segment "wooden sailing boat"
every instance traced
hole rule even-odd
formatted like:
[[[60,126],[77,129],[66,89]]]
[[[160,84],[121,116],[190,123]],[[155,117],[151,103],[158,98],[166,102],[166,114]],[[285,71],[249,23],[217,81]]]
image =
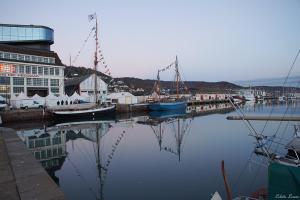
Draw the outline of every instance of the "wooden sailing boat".
[[[99,62],[98,57],[98,23],[96,14],[92,14],[94,15],[89,16],[91,20],[95,19],[95,41],[96,45],[94,57],[94,99],[95,97],[94,102],[92,105],[88,106],[82,104],[78,104],[74,110],[74,108],[70,108],[62,110],[58,110],[52,111],[53,114],[57,116],[70,117],[74,118],[75,117],[97,117],[104,116],[104,114],[111,113],[115,111],[115,105],[105,106],[107,105],[100,105],[100,103],[98,100],[97,80],[97,76],[96,74],[98,62]]]
[[[176,98],[161,98],[160,95],[160,78],[159,74],[161,71],[165,71],[165,69],[162,70],[158,70],[157,80],[155,85],[156,91],[158,94],[158,99],[157,99],[153,102],[149,104],[148,108],[155,111],[172,110],[185,109],[187,104],[186,100],[184,98],[180,98],[179,92],[179,88],[180,76],[178,66],[178,60],[176,55],[176,58],[175,63],[170,64],[166,69],[167,69],[172,66],[174,64],[175,68],[176,90]]]

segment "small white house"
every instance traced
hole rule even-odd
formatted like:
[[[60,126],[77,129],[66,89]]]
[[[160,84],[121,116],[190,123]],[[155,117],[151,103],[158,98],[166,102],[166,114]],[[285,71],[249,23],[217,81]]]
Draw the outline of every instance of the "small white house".
[[[136,104],[138,102],[138,98],[130,93],[128,92],[120,92],[118,93],[112,93],[107,96],[107,100],[109,100],[110,99],[112,103],[121,104]]]

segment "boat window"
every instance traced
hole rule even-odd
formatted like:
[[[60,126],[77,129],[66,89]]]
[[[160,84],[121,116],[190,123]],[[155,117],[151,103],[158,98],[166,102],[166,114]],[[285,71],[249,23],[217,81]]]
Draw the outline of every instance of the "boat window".
[[[60,105],[60,103],[61,102],[57,101],[57,105]]]
[[[64,105],[64,101],[62,99],[61,104],[62,105]]]
[[[65,104],[68,105],[68,101],[65,101]]]

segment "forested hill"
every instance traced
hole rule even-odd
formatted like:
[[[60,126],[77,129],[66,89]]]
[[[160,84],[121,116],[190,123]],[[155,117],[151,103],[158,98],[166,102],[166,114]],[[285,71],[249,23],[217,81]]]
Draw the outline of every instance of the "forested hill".
[[[155,80],[135,78],[131,77],[127,77],[115,78],[111,81],[112,78],[98,71],[97,70],[97,74],[102,77],[103,80],[111,85],[122,86],[128,86],[128,91],[135,93],[134,91],[140,88],[144,90],[143,94],[148,94],[152,91],[154,86]],[[192,81],[185,81],[186,87],[192,92],[228,92],[228,90],[236,90],[245,88],[249,87],[243,87],[237,84],[232,83],[224,81],[216,82]],[[94,73],[94,70],[83,67],[65,66],[65,79],[71,78],[78,77]],[[267,92],[282,91],[282,87],[280,86],[256,86],[251,89],[257,89],[267,91]],[[161,81],[160,83],[162,88],[165,89],[171,88],[175,84],[170,81]],[[284,91],[289,92],[295,91],[299,92],[300,90],[299,88],[291,87],[287,87]]]

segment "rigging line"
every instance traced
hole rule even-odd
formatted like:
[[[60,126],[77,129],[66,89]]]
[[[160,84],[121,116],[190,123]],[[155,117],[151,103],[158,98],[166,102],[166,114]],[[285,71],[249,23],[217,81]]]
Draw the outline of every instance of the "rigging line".
[[[87,187],[89,191],[91,191],[94,197],[97,199],[97,195],[95,191],[94,191],[92,187],[88,186],[88,182],[87,181],[81,174],[79,170],[74,163],[73,163],[69,157],[68,155],[67,157],[68,161],[72,164],[71,165],[77,174],[82,180],[85,184],[82,184]]]
[[[254,155],[254,151],[252,151],[247,161],[241,171],[241,172],[234,183],[233,182],[232,189],[233,191],[234,189],[234,187],[235,189],[237,185],[245,171],[248,165],[250,164],[252,156]]]
[[[90,156],[86,157],[89,158],[86,160],[89,160],[91,164],[91,166],[90,166],[93,171],[94,169],[92,167],[94,162]],[[84,155],[86,154],[84,152],[80,150],[79,146],[75,143],[76,144],[74,144],[77,149]],[[82,144],[82,146],[83,146],[83,145]],[[89,154],[88,153],[88,155],[89,155]]]
[[[254,130],[254,134],[252,129],[254,129],[254,128],[250,126],[249,126],[248,122],[249,123],[248,119],[246,123],[246,120],[244,120],[245,115],[244,114],[239,106],[234,104],[234,103],[231,99],[230,97],[229,100],[229,101],[235,110],[237,111],[238,115],[242,117],[243,121],[243,122],[248,129],[252,135],[257,135],[255,130]],[[229,96],[231,96],[230,93]]]
[[[186,132],[185,136],[186,134],[185,138],[187,138],[189,133],[190,133],[191,127],[191,120],[190,123],[187,125],[189,126],[185,132]],[[183,140],[182,147],[182,151],[185,147],[186,141],[188,139],[184,139],[186,140]]]
[[[289,71],[285,79],[282,87],[284,88],[287,81],[289,77],[292,70],[293,69],[296,62],[300,53],[300,49],[299,49],[293,61],[291,66],[290,67]],[[264,126],[261,132],[262,135],[267,125],[270,120],[269,120],[274,111],[274,107],[272,107],[272,109],[270,113],[269,112],[269,117],[267,118],[270,118],[266,121]]]
[[[288,103],[286,110],[285,108],[285,112],[281,121],[280,121],[276,131],[274,135],[274,137],[276,136],[279,131],[280,128],[283,122],[283,119],[287,113],[288,110],[290,105]],[[286,133],[289,122],[287,122],[282,134],[285,135],[285,133]],[[295,111],[297,109],[292,110],[291,116]],[[279,145],[277,145],[277,148],[276,146],[275,151],[277,151]],[[270,149],[271,147],[272,142],[269,146]],[[297,86],[298,88],[299,84],[299,82]],[[300,50],[299,51],[300,53]]]
[[[240,111],[240,114],[241,112],[243,116],[242,120],[243,118],[243,122],[246,126],[252,135],[254,135],[255,135],[256,139],[259,144],[261,144],[261,143],[257,138],[259,135],[256,131],[254,127],[252,125],[249,120],[244,120],[244,116],[245,116],[243,112],[242,112],[240,107],[237,104],[237,108],[235,105],[232,101],[230,97],[229,99],[230,103],[231,103],[235,110]],[[262,148],[263,150],[267,155],[269,158],[269,153],[267,148],[266,150],[263,146]],[[254,131],[254,134],[253,133]]]
[[[182,70],[181,71],[179,74],[179,77],[180,81],[183,85],[184,86],[184,90],[188,91],[188,93],[191,93],[190,89],[189,91],[190,85],[191,84],[185,84],[188,82],[183,82],[182,79],[183,76],[184,80],[188,80],[186,79],[185,78],[185,77]],[[181,76],[182,74],[182,78]]]
[[[261,169],[262,165],[259,165],[256,173],[255,174],[255,175],[252,182],[250,183],[250,187],[248,188],[252,189],[249,191],[253,191],[253,189],[254,183]]]
[[[71,63],[72,63],[72,65],[76,62],[78,58],[86,44],[90,37],[92,33],[95,29],[95,27],[93,27],[88,35],[88,36],[84,41],[80,49],[75,57]]]

